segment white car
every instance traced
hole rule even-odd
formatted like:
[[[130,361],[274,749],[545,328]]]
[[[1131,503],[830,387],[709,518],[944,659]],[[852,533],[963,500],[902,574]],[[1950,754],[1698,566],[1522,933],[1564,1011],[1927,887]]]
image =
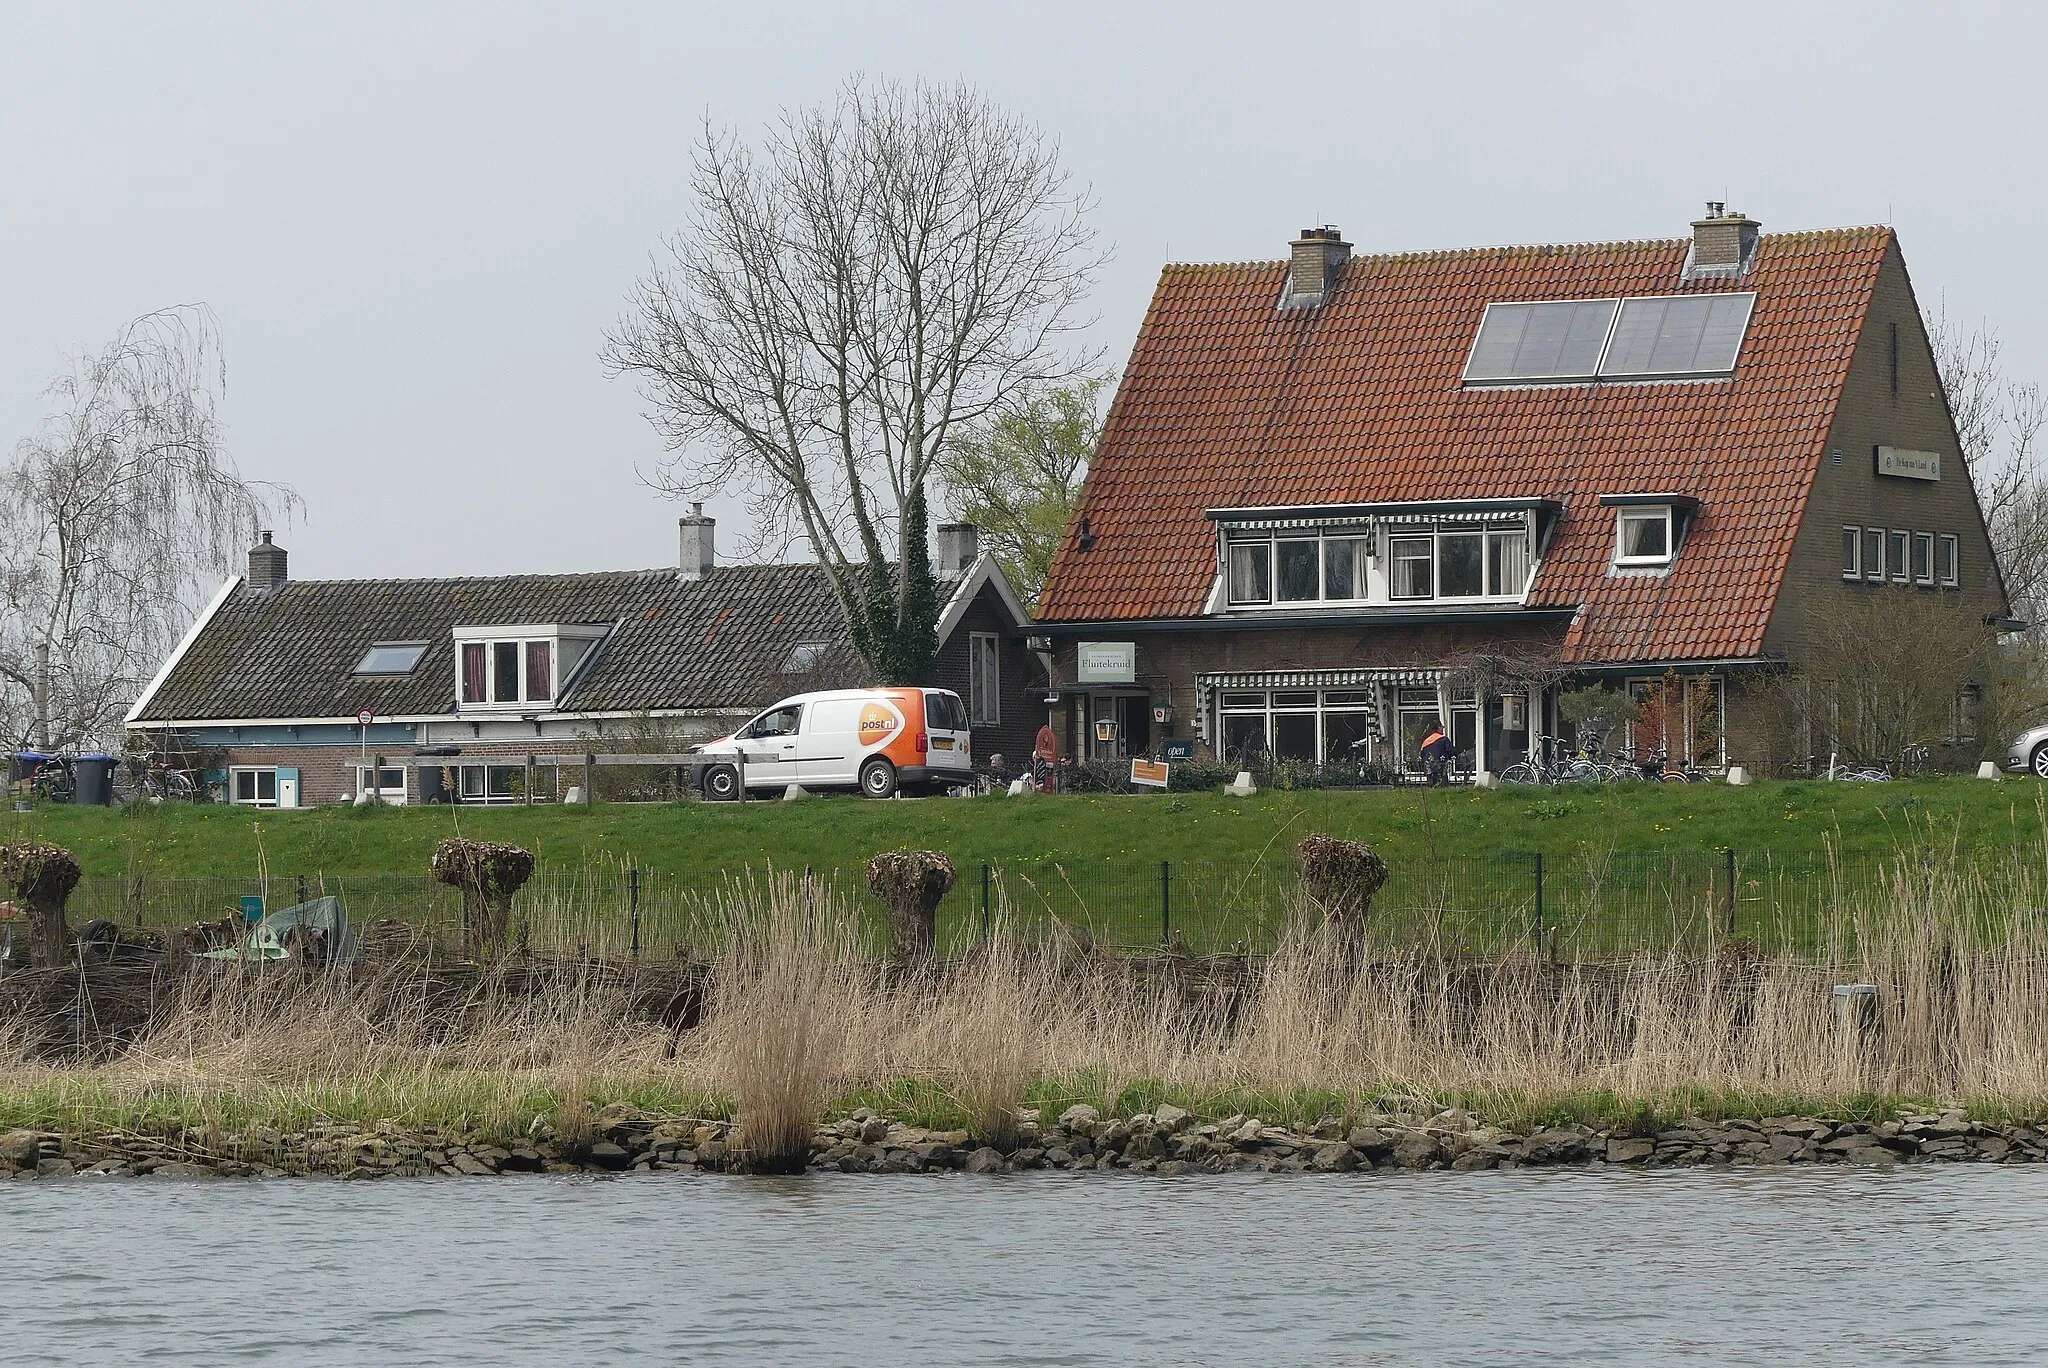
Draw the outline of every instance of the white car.
[[[804,693],[778,702],[729,735],[693,748],[692,783],[710,800],[732,800],[744,790],[780,790],[797,783],[806,789],[855,788],[870,798],[890,798],[901,789],[932,791],[972,779],[971,744],[966,709],[957,695],[944,689],[873,688]]]
[[[2017,772],[2028,772],[2048,780],[2048,723],[2023,731],[2010,745],[2006,765],[2006,769]]]

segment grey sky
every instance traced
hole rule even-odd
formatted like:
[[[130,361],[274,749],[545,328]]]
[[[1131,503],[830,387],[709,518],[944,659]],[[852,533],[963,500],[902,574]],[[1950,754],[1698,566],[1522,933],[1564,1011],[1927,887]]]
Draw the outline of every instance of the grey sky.
[[[292,482],[308,501],[305,521],[279,533],[301,577],[599,569],[670,563],[677,507],[652,498],[634,472],[663,455],[630,386],[603,378],[597,346],[658,236],[683,219],[686,158],[701,112],[753,129],[785,105],[820,102],[848,72],[969,79],[1062,138],[1069,166],[1100,200],[1095,224],[1116,257],[1099,281],[1094,341],[1122,361],[1163,260],[1277,258],[1301,225],[1332,221],[1363,251],[1680,235],[1706,198],[1725,198],[1773,231],[1892,221],[1923,300],[2000,327],[2015,372],[2048,380],[2048,278],[2034,266],[2047,217],[2039,63],[2048,21],[2036,6],[1518,4],[1442,17],[1430,6],[1076,6],[620,5],[81,6],[12,2],[0,19],[0,435],[10,445],[41,413],[38,393],[67,352],[102,344],[126,318],[175,302],[206,301],[225,330],[232,451],[247,474]]]

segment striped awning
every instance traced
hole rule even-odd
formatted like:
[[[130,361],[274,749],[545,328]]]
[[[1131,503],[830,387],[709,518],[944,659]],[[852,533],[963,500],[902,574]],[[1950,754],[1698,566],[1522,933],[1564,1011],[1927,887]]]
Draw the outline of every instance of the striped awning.
[[[1520,511],[1495,509],[1491,511],[1418,512],[1414,514],[1382,513],[1363,518],[1357,516],[1320,518],[1313,517],[1217,519],[1228,533],[1267,531],[1339,531],[1351,528],[1365,535],[1380,526],[1391,527],[1442,524],[1491,524],[1508,530],[1526,526],[1526,515]]]
[[[1443,676],[1443,670],[1405,668],[1376,668],[1220,673],[1198,674],[1195,682],[1200,691],[1267,689],[1350,688],[1390,685],[1400,687],[1435,687]]]

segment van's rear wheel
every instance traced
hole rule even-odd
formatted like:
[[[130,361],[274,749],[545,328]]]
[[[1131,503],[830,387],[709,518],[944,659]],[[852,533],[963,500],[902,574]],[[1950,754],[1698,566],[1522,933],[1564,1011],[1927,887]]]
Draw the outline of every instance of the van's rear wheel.
[[[735,768],[721,765],[704,771],[702,786],[706,799],[713,801],[731,801],[738,798],[740,786],[739,777]]]
[[[889,761],[880,757],[874,757],[865,762],[859,772],[860,791],[869,798],[886,799],[894,796],[898,788],[897,770]]]

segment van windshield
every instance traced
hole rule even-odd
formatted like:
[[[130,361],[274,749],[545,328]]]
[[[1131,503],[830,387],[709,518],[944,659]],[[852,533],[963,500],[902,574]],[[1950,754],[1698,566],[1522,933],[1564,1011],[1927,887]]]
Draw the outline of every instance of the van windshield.
[[[927,727],[932,730],[953,731],[965,731],[969,729],[964,707],[958,697],[952,693],[935,691],[925,694]]]

